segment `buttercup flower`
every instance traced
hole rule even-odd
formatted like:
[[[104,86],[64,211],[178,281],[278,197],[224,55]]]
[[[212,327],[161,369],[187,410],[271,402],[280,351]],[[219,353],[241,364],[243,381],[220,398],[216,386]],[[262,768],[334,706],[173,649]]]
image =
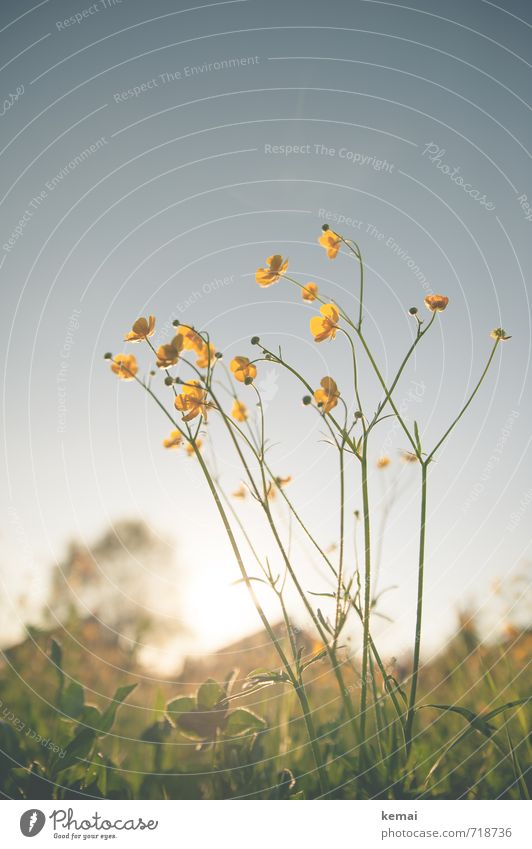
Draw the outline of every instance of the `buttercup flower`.
[[[134,342],[139,342],[153,335],[155,327],[155,317],[151,314],[147,319],[143,317],[138,318],[134,323],[131,331],[127,333],[125,337],[124,336],[125,341]]]
[[[238,499],[242,499],[242,500],[246,498],[247,492],[246,487],[242,483],[232,494],[233,497]]]
[[[231,416],[238,422],[242,422],[246,421],[248,417],[248,413],[247,408],[240,400],[235,399],[231,412]]]
[[[232,359],[230,363],[230,369],[236,379],[240,382],[244,382],[247,380],[253,380],[257,374],[256,366],[250,362],[248,358],[239,356]]]
[[[168,368],[174,365],[178,362],[179,356],[183,348],[183,338],[182,334],[177,334],[169,344],[161,345],[156,352],[156,365],[160,368]]]
[[[138,367],[135,356],[130,354],[117,354],[111,364],[111,369],[121,380],[132,380],[137,373]]]
[[[314,337],[314,342],[321,342],[327,339],[334,339],[338,328],[339,312],[336,306],[332,304],[326,304],[320,307],[321,316],[315,316],[310,319],[310,330]]]
[[[386,468],[389,464],[390,466],[391,461],[389,457],[384,455],[379,458],[378,459],[376,463],[377,468],[380,469]]]
[[[196,365],[200,368],[206,368],[211,365],[212,365],[216,358],[216,349],[212,343],[208,345],[204,344],[196,361]]]
[[[183,437],[179,430],[172,430],[169,437],[163,440],[163,446],[168,449],[177,449],[181,445]]]
[[[328,413],[337,405],[340,394],[336,383],[331,377],[327,376],[320,381],[321,389],[317,389],[314,393],[314,399],[321,408],[324,413]]]
[[[341,246],[341,240],[332,230],[328,230],[320,236],[318,241],[326,249],[328,258],[332,260],[332,259],[336,258]]]
[[[318,288],[317,284],[313,282],[308,282],[305,286],[301,291],[302,299],[307,302],[312,302],[316,299],[318,292]]]
[[[283,488],[291,482],[292,478],[290,475],[284,478],[279,476],[275,477],[275,481],[276,485],[280,488]]]
[[[286,260],[280,255],[276,254],[269,257],[266,260],[268,267],[266,268],[259,267],[256,272],[256,282],[263,287],[267,287],[278,281],[288,268],[288,260]]]
[[[183,336],[183,349],[188,350],[194,350],[199,355],[201,354],[206,344],[202,336],[192,328],[181,327],[181,332]]]
[[[504,341],[508,340],[513,337],[506,334],[505,330],[501,328],[497,328],[491,331],[490,336],[494,339]]]
[[[416,463],[418,460],[416,454],[407,451],[403,451],[402,456],[402,460],[407,463]]]
[[[192,381],[183,385],[181,394],[177,395],[174,401],[175,408],[183,413],[183,421],[190,421],[200,414],[207,420],[207,404],[206,400],[207,394],[198,381]]]
[[[439,312],[444,310],[447,306],[449,301],[449,297],[439,294],[433,294],[431,295],[427,295],[424,300],[425,306],[432,312]]]
[[[187,443],[186,447],[185,445],[185,450],[188,456],[194,456],[195,454],[194,448],[192,444],[191,443]],[[202,444],[202,440],[200,439],[196,439],[196,446],[198,450],[201,450]]]

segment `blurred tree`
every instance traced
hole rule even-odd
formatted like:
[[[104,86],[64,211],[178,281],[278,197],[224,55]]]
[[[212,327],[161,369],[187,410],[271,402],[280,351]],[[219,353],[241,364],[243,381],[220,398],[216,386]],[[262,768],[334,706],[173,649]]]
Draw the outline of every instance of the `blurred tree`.
[[[143,522],[138,520],[122,520],[117,522],[89,546],[76,540],[69,544],[65,559],[53,571],[46,619],[49,625],[72,623],[77,618],[93,617],[103,624],[108,639],[128,644],[132,653],[144,642],[159,643],[184,631],[184,626],[179,614],[179,572],[175,560],[175,551],[173,543],[160,537]]]

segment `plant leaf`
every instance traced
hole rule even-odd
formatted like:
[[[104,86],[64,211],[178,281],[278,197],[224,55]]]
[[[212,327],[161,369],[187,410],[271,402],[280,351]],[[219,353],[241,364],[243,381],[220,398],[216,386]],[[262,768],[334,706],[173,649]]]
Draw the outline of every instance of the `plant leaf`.
[[[240,736],[247,734],[256,733],[264,729],[267,722],[249,710],[242,708],[237,708],[227,714],[224,725],[224,734],[231,737]]]
[[[199,710],[212,710],[221,702],[225,699],[226,691],[214,679],[210,678],[200,686],[197,692],[197,706]]]
[[[183,714],[190,713],[196,709],[196,701],[195,697],[179,697],[167,703],[166,710],[166,715],[170,722],[175,725],[179,717]]]
[[[116,715],[118,709],[132,691],[136,688],[136,684],[120,687],[116,690],[111,703],[102,714],[98,729],[99,733],[107,733],[112,728]]]
[[[56,765],[56,771],[59,772],[75,764],[80,760],[85,759],[91,750],[96,738],[95,732],[91,729],[87,728],[82,728],[73,739],[66,747],[64,751],[64,755]]]
[[[71,681],[66,688],[60,693],[59,704],[60,709],[70,718],[77,718],[82,714],[84,706],[84,688],[76,681]]]
[[[470,724],[474,729],[479,731],[488,737],[491,737],[495,730],[495,727],[488,724],[487,720],[492,714],[483,716],[463,707],[451,705],[430,704],[421,706],[423,707],[430,707],[444,711],[451,711],[456,713],[467,719]],[[505,709],[505,706],[500,710]]]
[[[62,667],[62,649],[60,644],[53,638],[51,641],[50,653],[50,657],[55,667],[57,676],[58,678],[59,690],[60,694],[64,685],[64,675]]]

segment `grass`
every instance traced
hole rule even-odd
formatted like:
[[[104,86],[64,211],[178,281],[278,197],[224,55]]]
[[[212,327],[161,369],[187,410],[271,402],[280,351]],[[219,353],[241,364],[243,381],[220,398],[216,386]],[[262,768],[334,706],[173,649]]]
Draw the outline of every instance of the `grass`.
[[[275,662],[275,651],[264,644],[263,634],[201,661],[189,661],[181,677],[173,682],[155,682],[118,648],[94,621],[72,621],[62,636],[64,653],[48,633],[32,632],[30,640],[6,653],[0,681],[0,787],[5,797],[26,799],[119,798],[220,798],[291,799],[304,798],[463,799],[528,798],[530,788],[530,742],[527,730],[527,696],[526,661],[532,648],[532,633],[514,630],[503,642],[483,646],[473,624],[465,620],[455,636],[438,656],[421,668],[419,682],[419,723],[406,761],[399,722],[395,720],[377,673],[367,721],[366,762],[362,769],[337,694],[335,679],[323,657],[308,669],[305,688],[314,707],[313,718],[329,789],[323,794],[296,693],[285,681],[261,687],[261,671],[250,676],[237,672],[226,693],[233,660],[246,656],[267,669]],[[355,697],[360,693],[360,670],[345,668],[345,678]],[[312,639],[303,631],[296,638],[304,656],[312,656]],[[488,714],[504,704],[511,705],[490,720]],[[81,667],[86,668],[84,687],[76,680]],[[187,683],[205,678],[208,686]],[[86,664],[88,644],[94,661]],[[275,632],[281,640],[283,629],[279,624]],[[447,710],[428,705],[450,705]],[[392,673],[401,675],[401,664]]]

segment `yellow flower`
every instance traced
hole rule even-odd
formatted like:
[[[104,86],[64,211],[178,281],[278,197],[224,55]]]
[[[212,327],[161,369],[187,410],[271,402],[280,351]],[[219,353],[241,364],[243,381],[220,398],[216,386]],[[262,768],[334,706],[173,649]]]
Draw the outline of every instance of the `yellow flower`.
[[[310,319],[310,330],[314,337],[314,342],[321,342],[327,339],[334,339],[338,328],[339,312],[336,306],[332,304],[325,304],[320,308],[321,316],[315,316]]]
[[[390,458],[387,456],[382,456],[377,460],[376,465],[378,469],[381,469],[386,468],[391,462]]]
[[[168,449],[177,449],[181,444],[183,436],[179,430],[172,430],[169,437],[163,440],[163,446]]]
[[[267,287],[278,281],[288,268],[288,260],[286,260],[280,255],[275,255],[268,257],[266,261],[268,266],[267,268],[258,268],[256,272],[256,282],[263,287]]]
[[[248,412],[246,406],[239,400],[235,399],[231,412],[231,416],[238,422],[243,422],[247,420],[248,416]]]
[[[331,377],[327,376],[320,381],[321,389],[317,389],[314,393],[314,399],[321,408],[324,413],[330,412],[333,408],[337,406],[338,400],[340,393],[334,380]]]
[[[183,385],[181,394],[177,395],[174,401],[175,408],[183,413],[183,420],[187,422],[201,414],[207,420],[207,404],[206,400],[207,394],[198,381],[192,381]]]
[[[130,332],[124,337],[125,341],[134,342],[139,342],[153,335],[155,327],[155,317],[151,314],[148,319],[141,317],[135,321]]]
[[[138,367],[135,356],[130,354],[117,354],[111,364],[111,369],[121,380],[132,380],[137,373]]]
[[[494,339],[502,341],[508,340],[513,337],[506,334],[505,330],[501,328],[496,328],[490,332],[490,336]]]
[[[434,294],[430,295],[427,295],[424,300],[425,305],[430,311],[435,312],[439,312],[444,310],[447,306],[449,301],[449,297],[439,294]]]
[[[280,477],[279,476],[275,477],[275,481],[276,485],[280,488],[283,488],[291,482],[292,478],[290,475],[284,478]]]
[[[181,331],[183,335],[183,348],[186,350],[194,350],[199,355],[201,354],[206,344],[202,336],[192,328],[188,328],[184,326],[181,326]]]
[[[257,374],[256,366],[250,362],[249,358],[237,356],[230,361],[230,369],[236,379],[240,382],[244,382],[247,380],[253,380]]]
[[[317,284],[313,282],[308,282],[305,286],[301,291],[302,299],[307,302],[313,302],[316,298],[318,294],[318,288]]]
[[[178,362],[179,356],[183,348],[183,338],[182,334],[177,334],[169,344],[161,345],[156,352],[156,365],[160,368],[168,368],[174,365]]]
[[[322,234],[319,239],[319,243],[326,249],[328,258],[332,260],[332,259],[336,258],[341,246],[341,238],[331,230],[328,230]]]
[[[232,494],[233,497],[239,499],[245,499],[247,495],[247,491],[245,486],[242,483]]]
[[[407,463],[416,463],[418,460],[417,456],[413,453],[408,451],[403,451],[402,456],[402,460]]]
[[[213,344],[204,344],[202,349],[198,352],[199,355],[196,361],[196,365],[200,368],[206,368],[212,365],[215,360],[216,349]]]
[[[312,645],[311,654],[314,655],[320,654],[325,651],[327,647],[322,641],[318,640],[314,640]]]
[[[187,443],[185,450],[188,456],[193,456],[195,455],[195,451],[193,446],[191,443]],[[196,446],[198,450],[201,450],[202,444],[202,440],[200,439],[196,439]]]

